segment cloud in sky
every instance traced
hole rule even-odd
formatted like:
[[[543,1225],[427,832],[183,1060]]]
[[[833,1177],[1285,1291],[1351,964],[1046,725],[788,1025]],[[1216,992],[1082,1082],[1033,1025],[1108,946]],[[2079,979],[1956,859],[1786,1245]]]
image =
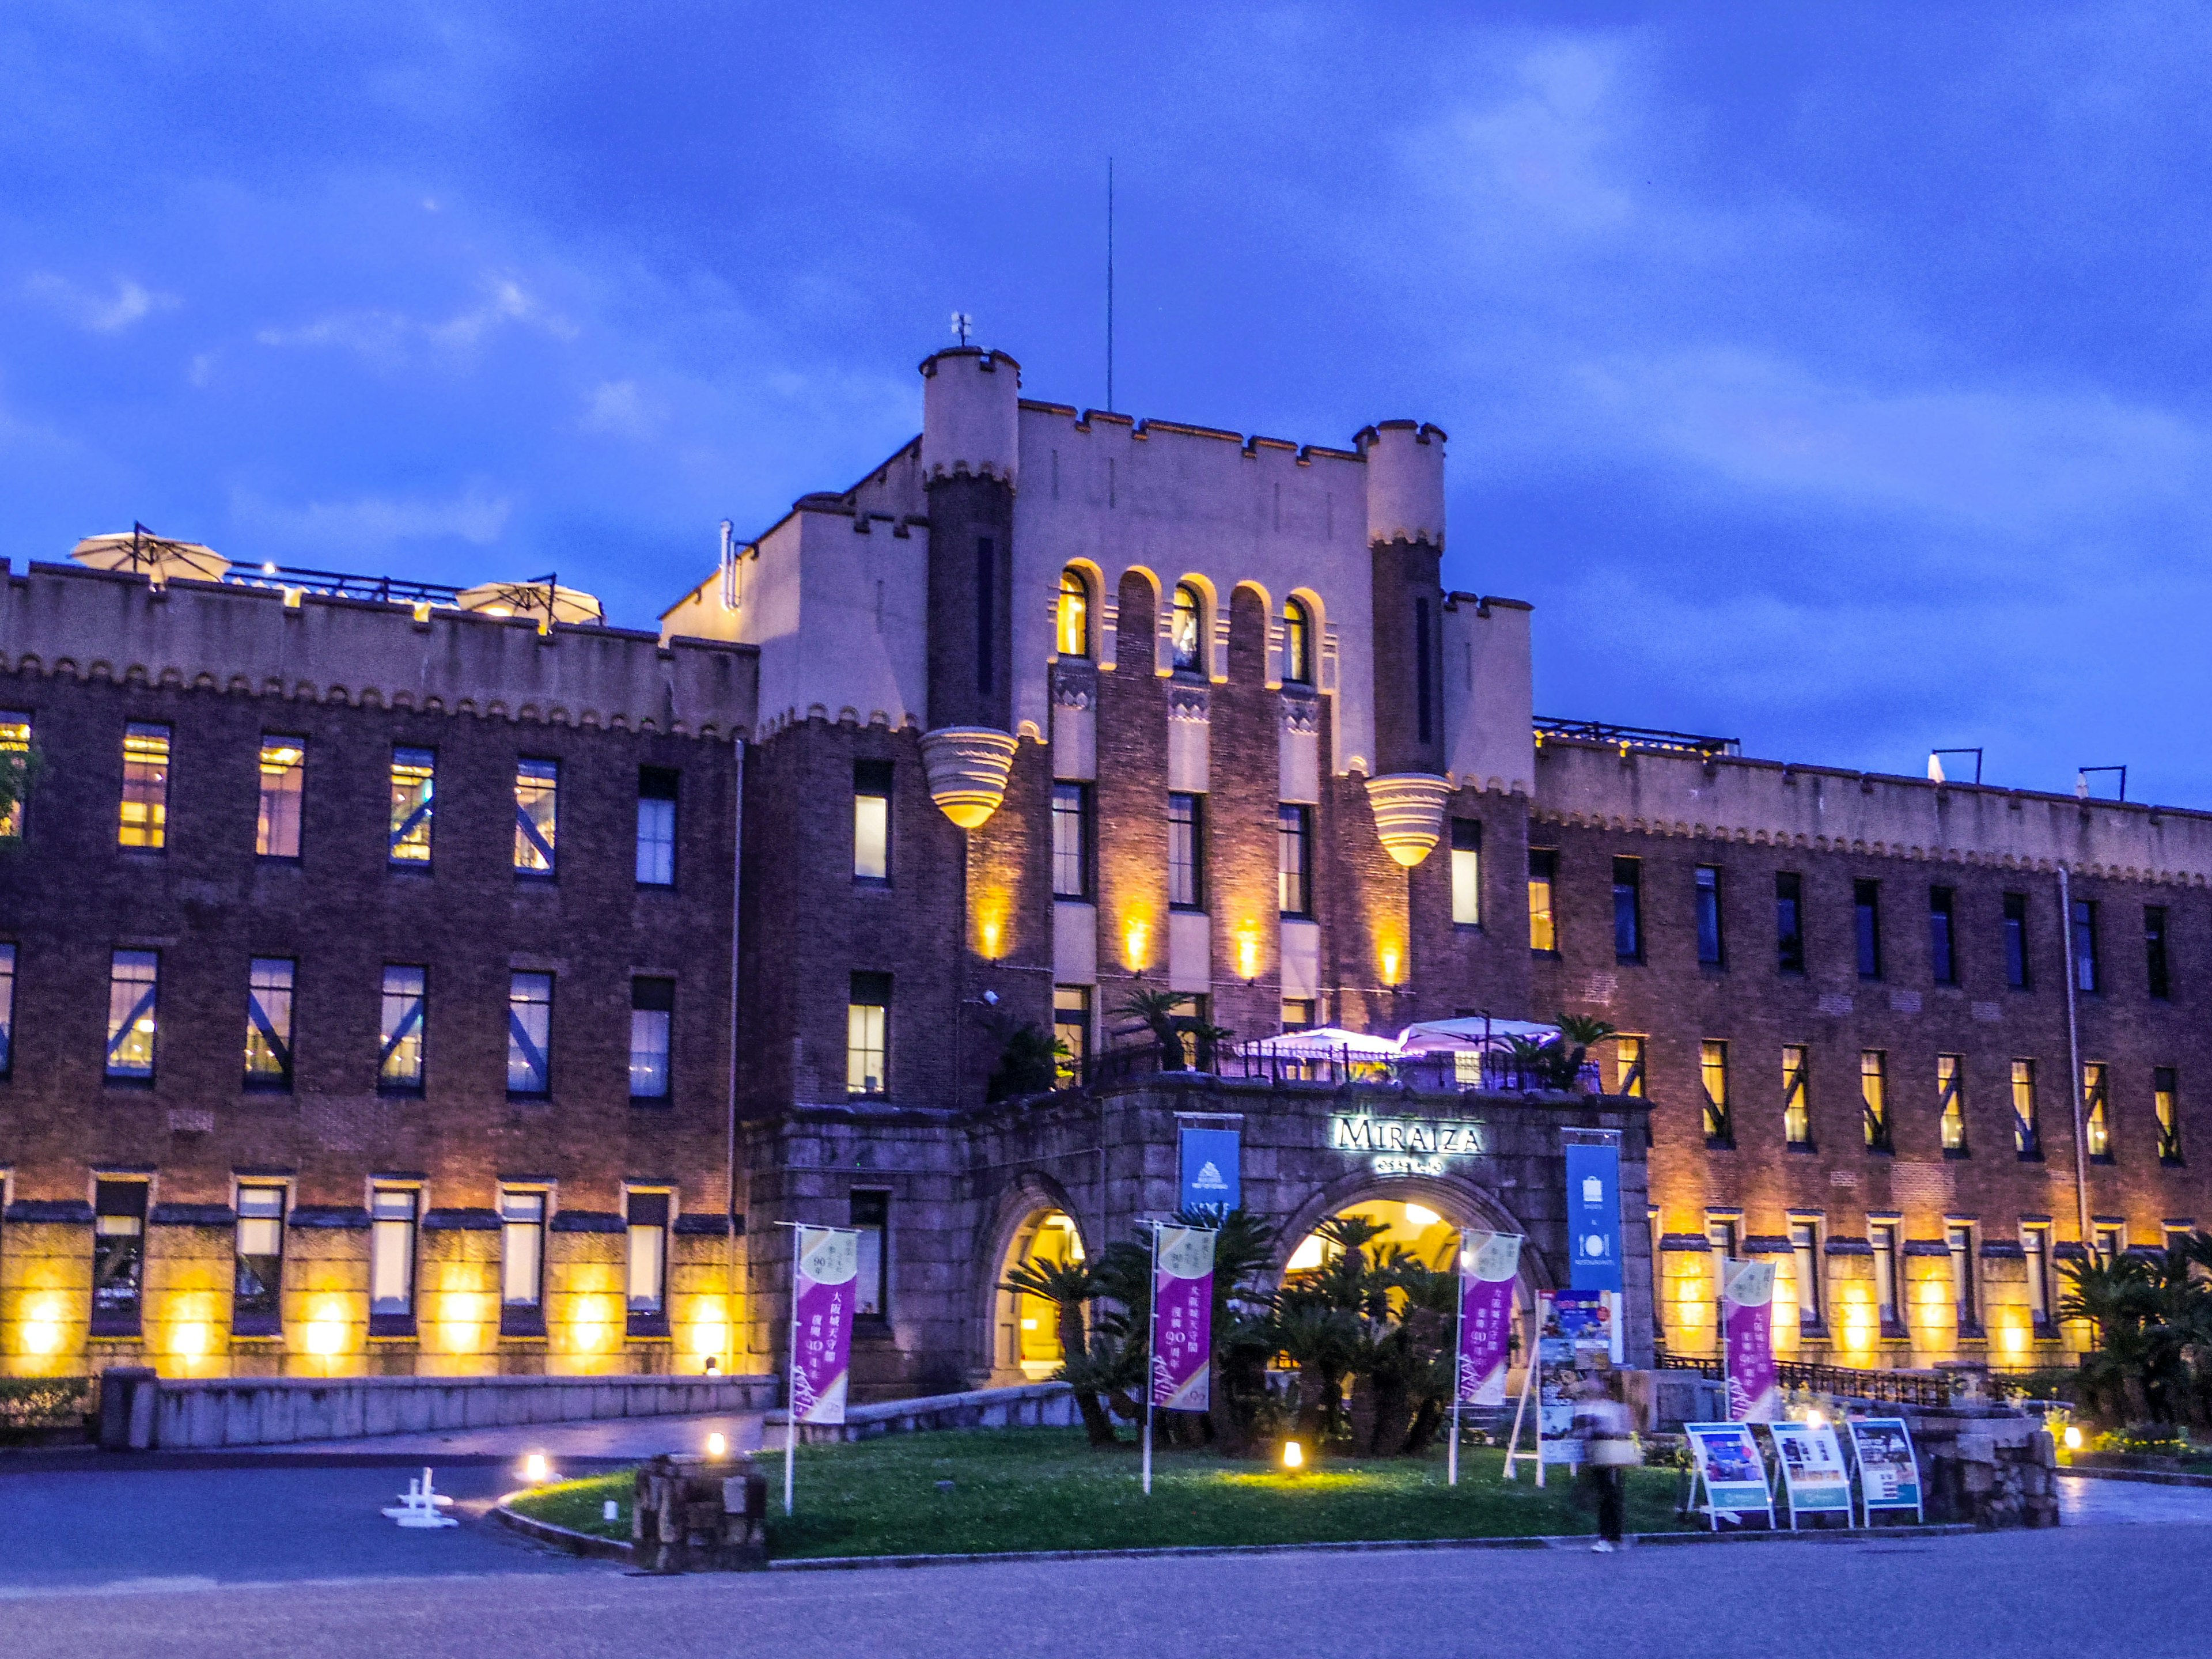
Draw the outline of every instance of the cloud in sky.
[[[2212,289],[2201,253],[2212,118],[2196,75],[2212,25],[2181,6],[2021,5],[1998,30],[1967,12],[1883,3],[1817,14],[1636,13],[1537,3],[1363,17],[1316,5],[1127,8],[1108,15],[873,7],[832,17],[763,6],[632,14],[550,0],[529,21],[474,0],[350,15],[203,11],[151,0],[124,27],[94,5],[45,7],[1,58],[0,479],[22,553],[54,557],[83,529],[144,519],[246,557],[359,564],[461,582],[555,567],[600,590],[617,621],[644,623],[705,568],[721,516],[757,528],[806,490],[846,484],[913,432],[921,406],[914,366],[960,308],[1021,361],[1033,396],[1103,401],[1103,163],[1116,163],[1118,403],[1133,412],[1340,444],[1368,420],[1412,413],[1452,432],[1450,582],[1537,602],[1540,701],[1549,711],[1741,735],[1761,753],[1911,771],[1936,743],[1984,742],[1996,778],[2059,787],[2096,757],[2131,761],[2131,787],[2212,806],[2212,766],[2190,723],[2212,688],[2190,624],[2206,595]],[[122,84],[157,116],[137,124],[93,119]]]

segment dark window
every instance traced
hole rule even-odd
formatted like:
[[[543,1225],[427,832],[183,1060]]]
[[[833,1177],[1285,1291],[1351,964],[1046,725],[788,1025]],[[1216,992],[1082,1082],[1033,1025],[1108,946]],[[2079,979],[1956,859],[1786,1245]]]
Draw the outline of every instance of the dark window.
[[[1072,1086],[1083,1080],[1090,1049],[1092,993],[1089,986],[1054,986],[1054,1037],[1064,1051],[1055,1054],[1056,1081],[1063,1086]]]
[[[853,1191],[849,1197],[849,1224],[858,1231],[858,1272],[855,1283],[854,1312],[857,1316],[888,1318],[888,1244],[890,1194],[881,1191]]]
[[[1283,680],[1287,684],[1310,684],[1314,679],[1312,665],[1313,630],[1310,611],[1304,601],[1292,598],[1285,605],[1284,618],[1284,636]]]
[[[532,1189],[503,1189],[501,1194],[501,1298],[505,1310],[537,1310],[542,1304],[547,1195],[544,1191]]]
[[[2010,988],[2025,989],[2030,987],[2027,895],[2006,892],[2002,896],[2004,941],[2008,984]]]
[[[143,1181],[103,1181],[96,1183],[92,1331],[94,1335],[135,1335],[139,1334],[149,1185]]]
[[[1978,1289],[1978,1263],[1972,1226],[1954,1225],[1947,1227],[1946,1235],[1951,1259],[1956,1328],[1960,1335],[1980,1334]]]
[[[1776,918],[1778,971],[1784,974],[1801,975],[1805,972],[1805,951],[1802,925],[1802,883],[1799,874],[1784,872],[1776,876]]]
[[[554,975],[538,972],[514,972],[510,975],[507,1030],[507,1092],[512,1097],[533,1098],[550,1095],[550,1035]]]
[[[2051,1228],[2046,1224],[2024,1225],[2021,1231],[2022,1249],[2027,1260],[2028,1300],[2033,1328],[2039,1333],[2047,1333],[2052,1322],[2053,1297],[2051,1273]]]
[[[293,1082],[292,1020],[295,964],[291,959],[255,958],[250,963],[247,1020],[244,1055],[244,1082],[248,1089],[289,1091]]]
[[[1854,883],[1857,970],[1863,979],[1880,979],[1882,971],[1880,931],[1879,882],[1861,880]]]
[[[977,687],[980,692],[989,694],[994,690],[995,574],[996,558],[994,538],[978,538],[976,550]]]
[[[1279,908],[1281,915],[1302,918],[1311,912],[1311,808],[1304,805],[1282,804],[1279,805]]]
[[[2178,1102],[2178,1074],[2174,1067],[2154,1067],[2154,1104],[2159,1139],[2159,1155],[2161,1164],[2178,1167],[2184,1162]]]
[[[1721,872],[1715,866],[1700,866],[1696,870],[1694,894],[1698,961],[1704,965],[1720,966],[1724,963],[1721,896]]]
[[[1947,887],[1935,887],[1930,889],[1930,909],[1929,913],[1931,975],[1935,984],[1954,985],[1958,981],[1954,947],[1954,890]]]
[[[679,775],[672,769],[641,766],[639,775],[635,875],[638,884],[665,886],[675,884],[676,827]]]
[[[631,1192],[626,1196],[627,1253],[626,1310],[631,1334],[658,1335],[666,1333],[667,1243],[670,1225],[670,1197],[666,1192]]]
[[[1559,949],[1555,897],[1558,853],[1549,849],[1530,848],[1528,854],[1528,897],[1531,950],[1555,953]]]
[[[1092,895],[1091,805],[1090,785],[1076,782],[1055,782],[1052,795],[1053,889],[1055,897],[1087,900]]]
[[[1204,908],[1203,857],[1203,795],[1176,793],[1168,797],[1169,845],[1169,899],[1172,908],[1190,909]]]
[[[379,1188],[372,1192],[371,1221],[370,1306],[373,1335],[379,1320],[411,1322],[414,1309],[416,1241],[419,1199],[418,1191],[410,1188]]]
[[[1876,1224],[1869,1229],[1873,1248],[1876,1297],[1882,1334],[1890,1335],[1901,1334],[1898,1276],[1899,1228],[1894,1224]]]
[[[0,1079],[9,1075],[12,1070],[13,1013],[16,959],[16,947],[13,943],[0,944]]]
[[[2148,906],[2143,910],[2148,995],[2159,999],[2167,999],[2170,994],[2167,944],[2167,912],[2164,907]]]
[[[1417,692],[1417,735],[1419,741],[1425,743],[1431,740],[1432,730],[1432,670],[1430,631],[1430,608],[1428,600],[1424,598],[1415,600]]]
[[[891,801],[894,763],[878,760],[860,760],[854,763],[854,833],[853,872],[854,881],[868,884],[887,884],[891,872]]]
[[[282,1272],[287,1192],[282,1186],[241,1185],[237,1193],[233,1330],[237,1335],[264,1336],[281,1334]]]
[[[888,1009],[891,991],[891,975],[857,971],[851,973],[848,994],[848,1093],[854,1097],[881,1097],[888,1091]]]
[[[1613,861],[1613,898],[1616,959],[1624,962],[1639,962],[1643,957],[1640,910],[1641,860],[1615,857]]]
[[[1791,1222],[1790,1230],[1794,1263],[1800,1328],[1807,1332],[1819,1329],[1823,1321],[1821,1260],[1817,1222]]]
[[[666,978],[634,977],[629,1040],[629,1097],[635,1101],[666,1101],[672,1093],[671,1062],[675,981]]]
[[[2093,901],[2074,900],[2071,908],[2072,940],[2077,988],[2083,992],[2097,992],[2100,986],[2097,954],[2096,905]]]

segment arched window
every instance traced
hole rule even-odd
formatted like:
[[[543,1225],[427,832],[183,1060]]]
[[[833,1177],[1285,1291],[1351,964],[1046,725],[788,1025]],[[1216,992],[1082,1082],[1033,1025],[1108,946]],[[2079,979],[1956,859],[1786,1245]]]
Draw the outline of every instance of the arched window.
[[[1173,669],[1177,672],[1202,672],[1201,650],[1203,602],[1196,588],[1188,582],[1178,584],[1174,592],[1170,640]]]
[[[1063,657],[1083,658],[1090,656],[1089,586],[1081,574],[1072,568],[1063,572],[1057,605],[1057,653]]]
[[[1313,682],[1312,655],[1313,632],[1310,612],[1304,602],[1294,598],[1286,602],[1284,617],[1284,652],[1282,679],[1288,684],[1310,684]]]

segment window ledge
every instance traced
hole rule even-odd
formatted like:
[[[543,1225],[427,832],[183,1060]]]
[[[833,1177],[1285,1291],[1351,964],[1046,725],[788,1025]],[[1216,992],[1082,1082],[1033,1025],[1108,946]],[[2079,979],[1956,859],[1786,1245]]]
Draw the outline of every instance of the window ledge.
[[[1970,1159],[1972,1155],[1969,1148],[1942,1148],[1942,1157],[1948,1161],[1963,1161]]]

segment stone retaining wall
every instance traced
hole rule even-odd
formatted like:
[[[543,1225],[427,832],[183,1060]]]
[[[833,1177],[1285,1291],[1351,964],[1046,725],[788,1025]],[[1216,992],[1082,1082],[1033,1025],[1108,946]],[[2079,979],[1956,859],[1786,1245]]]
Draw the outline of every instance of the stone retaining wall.
[[[1072,1389],[1063,1382],[965,1392],[850,1407],[844,1425],[801,1425],[800,1437],[803,1443],[860,1441],[889,1435],[942,1430],[1074,1425],[1079,1421]]]
[[[1922,1475],[1926,1518],[1931,1522],[1971,1523],[1985,1528],[2055,1527],[2060,1524],[2055,1442],[2039,1419],[1990,1408],[1962,1407],[1947,1411],[1907,1408],[1903,1414],[1911,1430]]]

